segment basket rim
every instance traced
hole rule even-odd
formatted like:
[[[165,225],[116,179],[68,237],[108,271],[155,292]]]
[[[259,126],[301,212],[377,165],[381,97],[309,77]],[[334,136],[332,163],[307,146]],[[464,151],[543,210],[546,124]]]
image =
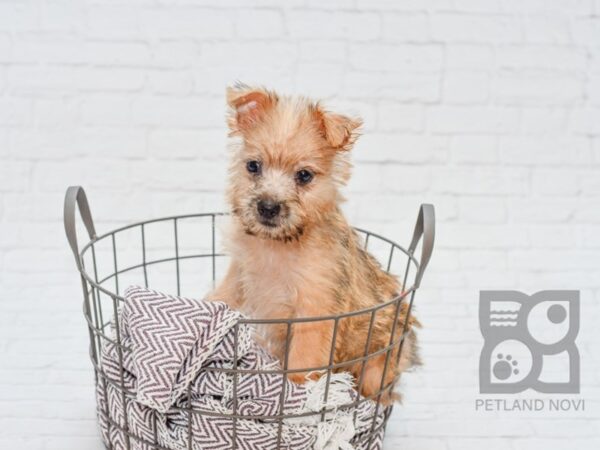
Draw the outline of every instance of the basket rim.
[[[89,240],[81,249],[78,255],[79,263],[78,271],[81,275],[92,287],[97,289],[113,299],[124,302],[125,297],[110,290],[100,284],[120,273],[154,263],[159,263],[178,260],[182,256],[177,256],[144,263],[128,267],[112,274],[102,280],[97,281],[88,273],[84,264],[84,255],[98,242],[130,229],[154,223],[206,217],[212,217],[214,226],[214,221],[216,217],[230,216],[229,212],[206,212],[167,216],[140,221],[125,225],[104,233]],[[414,281],[412,285],[383,303],[353,311],[323,316],[307,316],[291,318],[261,319],[251,319],[245,317],[239,320],[239,324],[257,325],[262,324],[287,324],[337,320],[364,314],[372,314],[397,302],[401,302],[406,297],[415,293],[417,289],[416,283]],[[371,236],[391,245],[391,251],[398,250],[409,258],[408,267],[411,262],[418,273],[420,262],[416,260],[413,253],[390,239],[385,237],[378,233],[372,232],[360,227],[352,227],[352,229],[367,236]],[[223,256],[223,254],[212,253],[204,256]],[[192,255],[197,258],[201,255]],[[153,290],[149,285],[147,288]],[[204,297],[193,297],[200,299]]]

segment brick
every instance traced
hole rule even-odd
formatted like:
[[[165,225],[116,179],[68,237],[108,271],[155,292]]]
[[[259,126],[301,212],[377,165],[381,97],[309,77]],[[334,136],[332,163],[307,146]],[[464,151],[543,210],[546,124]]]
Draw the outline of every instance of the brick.
[[[409,443],[405,436],[394,437],[396,436],[386,437],[386,439],[383,444],[392,448],[403,447],[407,450],[416,450],[425,448],[435,450],[446,450],[447,448],[444,439],[426,438],[411,438]]]
[[[0,157],[5,157],[9,155],[10,153],[10,147],[9,130],[7,129],[0,129]]]
[[[13,130],[10,136],[10,148],[12,157],[20,159],[57,158],[63,158],[69,156],[82,155],[84,150],[76,145],[72,132],[58,131],[54,129],[40,129],[42,130],[30,131]]]
[[[83,91],[115,91],[119,92],[126,91],[137,91],[141,90],[144,84],[145,78],[144,72],[140,69],[118,68],[101,68],[91,67],[80,72],[78,81]]]
[[[549,3],[543,0],[531,0],[524,2],[517,0],[507,0],[503,2],[503,7],[505,12],[520,13],[529,13],[538,14],[542,13],[549,14],[577,14],[588,15],[594,10],[590,0],[570,0],[559,2],[551,2]]]
[[[134,173],[134,179],[151,191],[167,189],[176,190],[224,192],[224,180],[226,172],[226,167],[224,163],[202,162],[191,163],[187,161],[174,161],[150,162],[139,164],[137,169]]]
[[[530,292],[536,292],[540,286],[545,286],[546,289],[555,289],[559,290],[566,289],[572,289],[579,290],[584,292],[584,298],[586,298],[584,289],[593,288],[593,281],[591,284],[590,279],[598,275],[593,271],[567,271],[559,269],[557,270],[541,270],[528,271],[522,275],[520,283],[522,285],[522,289],[526,289]],[[583,383],[585,374],[581,374]],[[584,315],[581,320],[586,320]]]
[[[600,20],[596,17],[582,17],[575,20],[571,27],[573,36],[573,40],[576,44],[585,45],[589,45],[590,42],[597,42],[600,37],[600,30],[599,32]]]
[[[571,72],[583,71],[586,67],[587,61],[587,56],[584,50],[574,47],[544,46],[527,46],[519,45],[517,46],[501,46],[496,49],[496,61],[498,68],[502,69],[506,68],[511,69],[540,69],[557,70]]]
[[[592,161],[596,162],[600,162],[600,138],[597,138],[593,139],[591,144],[592,150]]]
[[[151,65],[157,67],[169,69],[175,69],[191,67],[195,65],[199,60],[201,55],[200,50],[201,45],[193,41],[167,41],[165,42],[159,42],[152,46],[152,60]]]
[[[585,224],[594,223],[600,223],[600,210],[594,206],[598,204],[596,199],[582,199],[577,202],[577,209],[573,215],[573,221],[577,223]]]
[[[544,449],[549,450],[555,450],[565,445],[561,439],[556,439],[539,437],[537,438],[533,438],[518,440],[515,441],[515,450],[523,450],[527,449],[536,450],[540,450]],[[571,442],[575,445],[591,446],[598,445],[600,442],[595,439],[579,439],[569,439],[569,442]]]
[[[354,0],[332,0],[328,2],[324,3],[318,0],[309,0],[305,3],[309,8],[320,9],[329,9],[333,10],[344,9],[351,9],[355,6],[354,4]],[[303,2],[296,0],[296,6],[302,5]]]
[[[503,428],[493,428],[485,425],[488,419],[482,417],[470,421],[472,428],[470,428],[472,437],[484,438],[508,436],[513,437],[525,437],[531,435],[531,430],[530,425],[523,421],[518,419],[504,419],[503,422],[511,431],[507,433]],[[464,433],[460,426],[460,422],[456,420],[448,420],[433,429],[427,427],[426,422],[414,420],[404,424],[413,436],[460,436]]]
[[[519,120],[518,113],[516,109],[504,107],[461,107],[442,106],[430,108],[428,112],[428,125],[431,131],[435,133],[503,133],[516,128]]]
[[[46,3],[41,10],[40,26],[41,30],[55,32],[80,32],[84,29],[85,13],[85,9],[84,5],[61,1],[52,1]]]
[[[561,169],[537,169],[533,171],[532,178],[532,191],[537,194],[556,196],[577,195],[579,192],[579,177],[576,171],[567,172]]]
[[[511,200],[508,204],[511,218],[518,223],[533,223],[538,224],[568,222],[572,217],[576,207],[575,202],[570,199],[558,198],[550,199],[528,199],[524,200],[520,199]]]
[[[557,105],[570,105],[574,104],[583,98],[584,92],[584,86],[582,80],[570,76],[554,75],[540,76],[540,73],[530,73],[526,75],[520,75],[502,74],[497,77],[495,81],[496,96],[500,103],[510,105],[546,105],[550,106]]]
[[[417,192],[427,192],[431,184],[432,175],[430,169],[426,168],[407,167],[400,165],[386,165],[381,168],[382,186],[386,192],[412,193]]]
[[[225,160],[228,154],[226,150],[226,133],[222,131],[203,130],[167,129],[160,129],[152,132],[149,137],[148,147],[150,154],[159,158],[169,159],[188,158],[200,158],[203,160]]]
[[[495,224],[505,223],[507,219],[507,213],[506,202],[502,197],[496,198],[467,198],[459,199],[459,216],[465,223],[476,224],[480,223],[487,224]]]
[[[328,40],[310,41],[304,41],[304,40],[299,43],[299,58],[301,61],[320,62],[325,62],[329,63],[334,62],[344,62],[346,58],[346,45],[344,42]]]
[[[353,157],[358,161],[372,161],[382,163],[393,161],[411,164],[438,163],[447,161],[447,157],[448,139],[441,137],[426,137],[419,135],[411,135],[405,134],[401,135],[394,133],[367,133],[359,139],[353,151]]]
[[[15,56],[12,51],[12,41],[9,33],[5,32],[0,34],[0,61],[5,62],[10,62],[14,61]]]
[[[597,119],[600,117],[600,108],[588,107],[590,108],[578,108],[574,109],[571,115],[570,125],[570,129],[574,132],[579,134],[594,135],[600,134],[600,120]]]
[[[86,62],[96,65],[107,66],[143,66],[149,64],[151,60],[151,53],[150,48],[147,44],[134,42],[91,42],[85,44],[84,51],[87,56]]]
[[[576,232],[574,230],[572,226],[551,224],[547,225],[536,226],[535,231],[531,236],[532,247],[544,249],[553,248],[571,248],[576,246],[577,240]]]
[[[521,127],[523,132],[527,134],[536,134],[561,133],[565,131],[567,127],[568,108],[556,107],[552,108],[546,107],[527,107],[522,109],[521,116]]]
[[[4,68],[0,68],[0,93],[2,93],[5,89],[7,84],[6,81],[6,69]]]
[[[34,120],[37,126],[44,127],[57,127],[72,126],[79,122],[79,101],[72,99],[37,99],[34,104]]]
[[[34,170],[35,187],[41,192],[48,193],[53,192],[62,193],[67,185],[84,185],[104,191],[118,191],[131,179],[132,173],[130,165],[122,161],[106,161],[95,159],[67,162],[41,162],[37,164]]]
[[[487,45],[475,44],[456,44],[452,43],[446,46],[446,66],[450,69],[462,69],[485,70],[489,69],[494,62],[494,55],[492,47]]]
[[[463,270],[474,269],[487,269],[500,272],[505,270],[507,266],[506,252],[502,250],[460,250],[460,265]]]
[[[78,67],[72,66],[54,66],[50,68],[45,68],[29,66],[14,66],[9,69],[7,76],[8,81],[14,93],[30,94],[54,92],[67,92],[75,88],[85,91],[135,91],[143,88],[144,78],[143,72],[137,69],[119,68]]]
[[[300,92],[310,92],[313,97],[322,98],[326,98],[336,94],[340,91],[344,73],[344,67],[342,64],[330,63],[308,63],[302,62],[298,64],[295,75],[296,83],[296,89]]]
[[[584,165],[592,162],[592,153],[591,144],[588,139],[581,137],[569,137],[561,135],[559,138],[535,137],[510,137],[504,136],[499,139],[499,159],[507,164],[526,165]]]
[[[32,2],[19,2],[13,1],[9,2],[0,2],[0,31],[32,31],[37,29],[40,25],[40,15],[39,6]]]
[[[28,187],[29,171],[30,173],[31,168],[30,164],[18,161],[12,161],[4,161],[0,166],[0,192],[24,192]]]
[[[372,164],[358,163],[353,167],[352,176],[348,184],[348,190],[355,193],[374,192],[380,191],[382,187],[382,167],[376,164]]]
[[[422,131],[424,127],[424,109],[422,105],[408,105],[400,103],[393,103],[384,101],[378,105],[378,129],[382,131],[401,132],[403,131],[416,132]]]
[[[200,62],[204,65],[219,67],[233,65],[234,67],[257,66],[271,66],[275,60],[278,65],[286,66],[292,64],[296,57],[297,51],[297,46],[288,43],[274,41],[276,42],[238,43],[237,44],[226,42],[210,42],[206,43],[202,46]],[[228,81],[221,79],[221,86]]]
[[[235,19],[235,24],[236,36],[246,39],[272,39],[284,36],[285,30],[282,14],[278,11],[274,10],[255,10],[249,9],[247,10],[238,10]]]
[[[488,74],[484,72],[452,72],[445,73],[444,78],[444,83],[442,88],[443,94],[443,99],[446,103],[453,104],[478,104],[485,103],[489,96],[490,89],[489,87],[490,83]]]
[[[358,193],[352,195],[348,203],[348,214],[352,223],[357,224],[364,224],[366,220],[380,224],[394,224],[396,227],[399,222],[408,220],[410,224],[409,230],[414,226],[415,215],[421,202],[428,201],[429,195],[425,199],[422,193],[410,196],[408,195],[399,196],[395,194],[380,191],[377,195],[377,201],[373,202],[374,197],[372,192]],[[365,211],[369,210],[367,218],[365,216]],[[434,202],[435,198],[431,197],[430,201]],[[450,205],[449,203],[442,207]]]
[[[459,168],[438,169],[432,185],[433,191],[439,193],[470,194],[484,195],[503,194],[526,194],[528,191],[528,171],[517,168],[509,168],[505,169],[482,167],[475,170],[464,167]]]
[[[219,126],[223,124],[223,120],[225,108],[224,102],[221,98],[217,101],[211,99],[191,98],[173,98],[154,96],[134,101],[132,106],[134,123],[146,125],[155,125],[189,127],[196,127]]]
[[[309,39],[319,38],[344,39],[351,41],[362,41],[373,40],[379,37],[380,33],[380,19],[378,14],[363,12],[353,12],[347,11],[334,12],[310,10],[306,11],[294,10],[286,11],[285,17],[287,26],[292,38]]]
[[[88,155],[96,155],[100,152],[105,155],[118,156],[125,159],[138,157],[145,153],[145,134],[139,131],[101,127],[82,128],[78,132],[50,129],[45,129],[32,132],[13,132],[10,139],[11,153],[14,158],[25,159],[60,159],[68,157],[78,157]]]
[[[230,13],[213,9],[191,8],[163,8],[159,9],[142,9],[139,20],[143,31],[146,35],[158,38],[179,38],[184,37],[201,39],[222,38],[232,37],[234,28],[233,21]]]
[[[570,24],[568,18],[557,16],[540,16],[536,15],[526,17],[525,26],[525,39],[527,43],[556,44],[569,44],[571,40]]]
[[[122,96],[110,97],[104,94],[91,97],[83,101],[81,108],[82,122],[86,125],[126,125],[131,122],[131,99]]]
[[[484,438],[461,437],[456,439],[452,439],[449,443],[449,450],[476,450],[484,447],[488,450],[507,450],[507,441],[501,437],[491,438],[490,437]]]
[[[432,103],[440,100],[441,72],[418,72],[407,69],[406,71],[391,73],[371,73],[356,71],[352,71],[345,76],[342,94],[350,98],[359,98],[364,100],[379,99],[393,100],[407,102]]]
[[[32,101],[25,99],[7,99],[0,99],[0,125],[24,125],[31,121],[32,111]]]
[[[407,11],[407,12],[436,10],[440,8],[446,8],[450,6],[450,2],[447,0],[438,0],[427,3],[417,0],[408,0],[401,2],[397,2],[393,0],[357,0],[357,7],[360,9],[371,9],[376,8],[383,11]]]
[[[29,66],[18,66],[12,65],[7,72],[7,79],[12,91],[16,93],[27,93],[25,94],[53,91],[68,90],[78,85],[78,77],[82,70],[69,67],[59,67],[45,68]]]
[[[411,45],[407,44],[403,45],[373,44],[358,44],[350,46],[349,59],[352,66],[360,70],[369,71],[401,71],[405,70],[416,71],[433,71],[441,69],[442,61],[442,51],[440,47],[436,45]]]
[[[586,84],[585,91],[585,95],[589,100],[591,104],[596,105],[600,105],[600,76],[593,76],[588,79]]]
[[[434,15],[431,19],[431,23],[432,35],[435,40],[466,43],[475,42],[498,43],[505,43],[520,42],[523,37],[523,28],[521,22],[513,17],[508,16],[471,15],[451,13],[441,13]]]
[[[383,14],[383,39],[386,40],[402,42],[426,42],[430,40],[429,21],[426,14]]]
[[[502,12],[501,1],[494,0],[487,2],[479,2],[476,0],[457,0],[453,2],[454,8],[458,11],[462,12],[477,13],[482,13],[497,14]]]
[[[600,253],[596,250],[579,251],[575,252],[571,250],[544,250],[536,249],[535,251],[529,250],[524,250],[514,251],[509,253],[509,265],[516,269],[539,270],[555,270],[589,269],[597,269],[597,263]]]
[[[600,178],[595,170],[588,170],[584,171],[579,171],[576,175],[582,194],[591,196],[600,195]]]
[[[100,127],[96,126],[83,128],[78,137],[76,144],[78,147],[83,149],[83,154],[87,155],[118,158],[123,160],[132,159],[138,159],[146,155],[146,137],[143,130],[139,130],[124,128],[115,129],[114,127]]]
[[[170,71],[159,70],[155,71],[147,71],[147,82],[148,90],[155,94],[164,94],[176,96],[183,96],[191,94],[193,90],[194,78],[190,72],[186,71]]]
[[[577,239],[582,247],[587,247],[600,248],[600,226],[588,225],[578,227],[577,234]]]
[[[138,12],[136,6],[132,5],[116,4],[95,4],[89,6],[88,13],[86,19],[85,33],[90,37],[102,39],[121,39],[141,37],[141,27]]]
[[[453,136],[450,143],[450,154],[453,161],[460,163],[486,163],[490,164],[498,161],[498,150],[497,137],[488,135],[466,135],[462,136]]]
[[[14,63],[54,63],[81,64],[86,62],[90,55],[86,55],[83,43],[79,40],[69,37],[62,37],[58,38],[41,40],[38,35],[30,35],[28,34],[15,40],[10,53],[10,61]]]

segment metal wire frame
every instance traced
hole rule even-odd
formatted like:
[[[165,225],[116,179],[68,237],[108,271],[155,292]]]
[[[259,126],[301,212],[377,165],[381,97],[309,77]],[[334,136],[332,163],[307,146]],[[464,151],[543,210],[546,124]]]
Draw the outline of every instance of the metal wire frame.
[[[354,411],[355,422],[357,406],[362,402],[374,401],[376,405],[369,431],[359,438],[368,442],[365,448],[371,448],[372,441],[386,425],[393,407],[384,405],[381,400],[393,390],[399,376],[386,383],[386,377],[391,358],[395,353],[396,363],[400,359],[415,295],[433,248],[434,221],[433,210],[424,205],[421,209],[411,244],[408,250],[381,235],[361,229],[355,229],[363,238],[366,251],[374,241],[386,245],[389,250],[383,265],[387,271],[391,270],[395,257],[405,257],[402,281],[405,288],[402,292],[385,302],[362,310],[333,315],[284,319],[241,319],[234,328],[234,364],[232,368],[209,367],[205,370],[230,373],[233,377],[233,411],[228,414],[193,407],[189,388],[187,408],[173,406],[173,410],[188,414],[188,450],[193,449],[192,416],[197,414],[231,419],[233,427],[233,448],[237,449],[237,421],[245,419],[276,421],[278,427],[276,448],[280,447],[284,420],[299,417],[318,416],[324,421],[327,414],[336,410]],[[119,276],[141,269],[141,278],[146,288],[153,283],[147,269],[153,266],[170,266],[175,273],[177,295],[181,295],[181,260],[210,260],[212,287],[216,282],[218,260],[226,255],[217,251],[216,238],[216,223],[223,213],[205,213],[174,216],[134,223],[97,236],[85,194],[81,187],[70,187],[65,198],[65,230],[76,260],[84,295],[83,310],[90,338],[90,357],[94,368],[96,384],[106,391],[110,385],[121,394],[123,409],[126,397],[134,395],[124,384],[123,353],[129,349],[122,344],[119,332],[119,304],[125,300],[120,292]],[[333,373],[361,363],[361,371],[356,384],[361,391],[367,361],[385,354],[385,361],[379,390],[373,394],[334,408],[325,406],[319,411],[292,414],[283,412],[283,400],[276,415],[261,415],[239,414],[237,402],[238,376],[246,374],[279,374],[284,379],[281,400],[285,397],[285,381],[290,374],[305,372],[323,372],[327,378],[323,404],[326,405],[329,392],[329,381]],[[284,326],[286,331],[284,359],[279,369],[259,370],[240,369],[237,365],[237,341],[241,326]],[[298,324],[330,321],[333,325],[328,364],[315,367],[289,369],[288,364],[289,348],[294,326]],[[369,325],[363,355],[351,360],[334,362],[334,354],[340,321],[362,316],[368,320]],[[210,225],[211,231],[209,251],[183,255],[180,248],[180,225],[184,220],[205,219]],[[173,256],[152,259],[148,257],[147,227],[159,223],[173,225]],[[119,266],[119,250],[116,237],[127,231],[138,229],[141,248],[141,261],[124,267]],[[393,308],[395,317],[387,346],[370,351],[373,329],[378,313],[386,308]],[[155,450],[172,450],[159,445],[155,414],[153,442],[130,432],[126,411],[122,411],[124,424],[117,423],[105,409],[105,415],[109,425],[122,432],[126,439],[126,447],[131,449],[131,440]],[[118,383],[108,377],[98,356],[108,342],[117,348],[120,375]],[[100,276],[97,260],[98,245],[108,242],[111,250],[112,266],[110,273]],[[91,240],[79,250],[75,225],[75,209],[77,205]],[[407,316],[400,334],[395,331],[402,302],[407,302]],[[417,261],[414,255],[417,244],[422,236],[423,240],[421,260]],[[102,297],[109,299],[110,313],[107,318],[103,306]],[[110,336],[111,319],[115,321],[115,337]],[[381,407],[384,417],[377,423]],[[409,285],[409,274],[413,275]],[[112,280],[114,287],[108,287]]]

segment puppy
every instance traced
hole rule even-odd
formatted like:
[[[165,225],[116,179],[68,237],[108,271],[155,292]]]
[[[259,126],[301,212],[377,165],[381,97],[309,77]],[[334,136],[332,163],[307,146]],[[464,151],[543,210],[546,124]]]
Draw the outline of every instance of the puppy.
[[[373,257],[363,249],[364,245],[345,219],[339,207],[343,199],[338,189],[348,181],[350,170],[348,154],[358,136],[361,120],[329,112],[319,104],[304,98],[283,97],[269,90],[238,85],[227,90],[229,136],[237,137],[229,172],[228,200],[231,208],[232,221],[226,244],[231,255],[231,263],[225,278],[209,297],[225,301],[253,318],[279,319],[326,316],[355,311],[385,303],[401,293],[401,286],[395,278],[384,271]],[[266,325],[261,329],[265,343],[291,370],[323,367],[330,363],[332,341],[335,334],[333,363],[343,363],[383,349],[389,345],[393,323],[396,317],[395,341],[402,335],[408,307],[403,302],[400,311],[393,305],[380,309],[374,317],[372,335],[367,346],[370,314],[362,314],[340,320],[336,330],[332,319],[294,324],[289,331],[286,325]],[[419,324],[410,318],[400,360],[392,353],[387,364],[385,350],[370,359],[347,364],[339,369],[353,372],[363,396],[378,397],[382,386],[388,389],[380,396],[385,403],[393,398],[390,385],[396,375],[417,362],[414,326]],[[297,382],[305,381],[307,375],[318,378],[319,372],[290,372],[290,378]]]

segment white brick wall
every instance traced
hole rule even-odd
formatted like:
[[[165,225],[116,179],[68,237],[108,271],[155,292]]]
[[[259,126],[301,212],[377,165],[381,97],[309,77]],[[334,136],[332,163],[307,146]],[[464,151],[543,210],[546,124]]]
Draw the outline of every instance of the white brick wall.
[[[600,176],[600,2],[596,0],[253,0],[0,0],[0,449],[101,449],[95,426],[91,366],[87,357],[87,337],[81,312],[80,287],[62,230],[62,201],[66,185],[79,184],[86,186],[99,231],[143,218],[221,208],[225,168],[224,85],[238,80],[323,98],[333,107],[365,117],[365,134],[354,151],[355,175],[347,191],[347,211],[353,221],[407,244],[419,202],[435,202],[439,218],[435,255],[416,302],[424,327],[422,338],[425,367],[406,378],[406,400],[391,419],[386,447],[421,450],[598,448],[600,444]],[[478,290],[485,288],[520,289],[529,292],[554,288],[581,289],[583,315],[578,341],[582,360],[582,398],[586,399],[586,411],[547,415],[537,413],[503,414],[474,412],[480,340],[477,317]]]

